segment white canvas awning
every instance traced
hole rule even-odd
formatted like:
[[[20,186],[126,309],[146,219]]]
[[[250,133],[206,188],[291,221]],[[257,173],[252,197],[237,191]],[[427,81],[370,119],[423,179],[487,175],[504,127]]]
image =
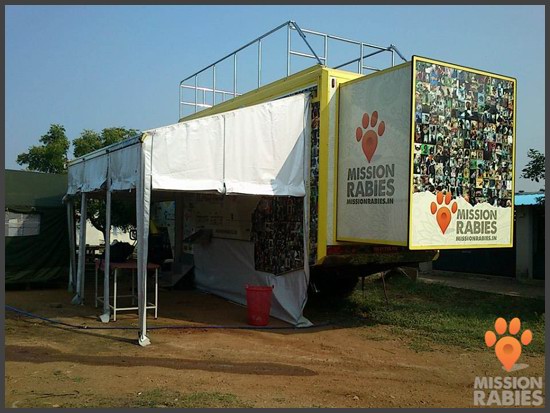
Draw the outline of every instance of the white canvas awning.
[[[97,157],[82,161],[72,166],[69,166],[68,187],[68,194],[75,194],[79,192],[91,192],[100,190],[104,187],[107,177],[108,161],[109,161],[108,157],[103,156],[101,157]]]
[[[152,138],[152,189],[164,190],[203,191],[209,190],[223,192],[224,184],[223,180],[224,172],[224,118],[221,114],[146,131]]]
[[[82,193],[83,217],[85,213],[86,193],[100,190],[113,191],[135,189],[136,197],[138,255],[138,271],[139,343],[147,346],[145,303],[147,253],[151,192],[155,190],[170,191],[214,191],[227,194],[264,195],[306,197],[305,180],[307,167],[306,138],[308,130],[309,99],[307,94],[298,94],[287,98],[146,131],[141,138],[134,138],[97,151],[71,163],[69,167],[68,195]],[[307,283],[309,271],[306,262],[304,270],[296,272],[293,282],[273,279],[273,285],[279,285],[276,295],[276,311],[281,313],[282,318],[299,322],[307,294]],[[84,293],[83,248],[79,251],[78,292],[75,302],[81,302]],[[108,302],[108,288],[104,299]],[[248,261],[253,260],[248,252]],[[200,266],[207,271],[209,266]],[[85,233],[81,242],[85,244]],[[304,234],[305,246],[308,238]]]
[[[307,100],[304,94],[286,98],[195,120],[146,131],[152,138],[152,189],[199,191],[213,190],[223,193],[293,196],[305,196],[304,175],[304,151],[307,108]]]
[[[302,94],[295,96],[262,104],[246,110],[229,112],[225,116],[225,181],[227,193],[300,196],[305,196],[304,175],[304,138],[306,127],[305,119],[307,108],[305,96]]]
[[[86,155],[70,163],[68,169],[68,187],[67,194],[72,195],[82,192],[91,192],[107,189],[106,181],[108,176],[111,182],[110,187],[112,191],[136,189],[138,180],[139,164],[142,148],[141,141],[137,136]]]
[[[135,144],[109,153],[110,190],[114,191],[135,189],[137,185],[139,168],[138,169],[141,149],[140,145]]]
[[[225,193],[289,196],[305,196],[304,173],[304,156],[306,121],[308,107],[306,94],[300,94],[278,100],[198,119],[149,130],[144,133],[151,138],[151,184],[153,190],[202,191],[214,191]],[[136,189],[140,152],[144,147],[138,139],[130,145],[123,146],[119,144],[106,148],[95,156],[88,156],[69,165],[69,177],[68,194],[74,195],[79,192],[91,192],[104,189],[108,168],[111,181],[111,191]]]

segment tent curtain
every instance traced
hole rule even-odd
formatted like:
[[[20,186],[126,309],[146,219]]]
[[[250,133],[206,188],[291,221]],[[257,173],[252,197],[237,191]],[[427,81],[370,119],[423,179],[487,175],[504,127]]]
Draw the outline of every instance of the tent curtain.
[[[98,157],[87,160],[84,163],[84,168],[82,185],[80,189],[83,192],[91,192],[95,191],[100,190],[104,187],[107,177],[108,161],[108,157],[102,156],[103,157]]]
[[[224,120],[222,115],[217,115],[146,131],[153,138],[152,147],[152,189],[169,190],[196,191],[216,191],[220,193],[224,192],[223,177],[223,140]]]
[[[138,169],[141,153],[141,145],[136,144],[122,149],[117,150],[109,153],[109,183],[111,191],[129,190],[135,188],[138,178]]]
[[[305,196],[304,177],[304,143],[308,121],[306,120],[310,96],[303,93],[289,97],[228,112],[150,130],[145,133],[153,139],[147,154],[151,159],[152,190],[215,191],[221,193],[285,196]],[[135,189],[141,154],[145,149],[142,145],[136,144],[69,165],[68,195],[105,189],[108,168],[110,170],[111,187],[113,191]]]
[[[305,196],[304,177],[304,145],[308,100],[305,93],[273,101],[225,114],[225,160],[224,178],[226,186],[226,193],[252,194],[282,196]]]
[[[304,145],[309,95],[300,94],[274,101],[147,131],[153,137],[152,150],[152,188],[160,190],[213,191],[240,194],[286,196],[305,196],[304,177]]]

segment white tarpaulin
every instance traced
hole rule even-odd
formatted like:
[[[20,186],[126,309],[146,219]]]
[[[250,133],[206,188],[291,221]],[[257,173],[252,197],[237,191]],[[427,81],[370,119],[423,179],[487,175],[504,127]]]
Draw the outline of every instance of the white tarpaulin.
[[[225,113],[225,181],[227,193],[300,196],[305,196],[304,178],[304,135],[306,127],[306,117],[308,108],[306,95],[301,94],[227,113]]]
[[[68,187],[67,194],[72,195],[77,194],[81,190],[84,179],[84,162],[80,162],[69,166],[68,169]]]
[[[224,134],[223,136],[224,120],[222,115],[215,115],[147,131],[146,133],[153,137],[152,152],[152,189],[196,191],[214,190],[223,193]]]
[[[210,244],[203,246],[199,244],[194,245],[195,279],[197,287],[241,304],[246,304],[245,285],[274,286],[272,298],[271,315],[294,325],[301,326],[312,325],[309,321],[303,317],[302,312],[307,300],[308,277],[303,269],[277,276],[255,270],[254,265],[254,246],[253,242],[225,239],[213,238]]]
[[[107,177],[107,173],[108,157],[104,156],[88,159],[84,163],[83,181],[80,190],[83,192],[91,192],[101,190],[105,184]]]
[[[214,191],[225,193],[290,196],[305,196],[304,177],[304,147],[308,101],[306,93],[198,119],[149,130],[145,133],[152,138],[152,171],[151,182],[153,190]],[[113,191],[131,189],[136,187],[140,154],[144,149],[143,145],[135,144],[84,160],[69,166],[68,194],[97,191],[104,188],[107,177],[107,168],[110,167],[111,187]]]
[[[69,166],[68,173],[68,194],[75,194],[79,192],[91,192],[100,190],[104,187],[107,177],[108,156],[98,156]]]
[[[136,184],[139,176],[139,164],[141,149],[141,145],[135,144],[119,150],[109,153],[110,163],[109,162],[111,184],[110,187],[112,191],[125,190],[136,188]]]
[[[305,196],[304,179],[304,135],[308,105],[306,95],[302,94],[274,101],[147,131],[147,135],[153,136],[152,155],[152,189],[169,190],[201,191],[214,190],[223,193],[293,196]]]

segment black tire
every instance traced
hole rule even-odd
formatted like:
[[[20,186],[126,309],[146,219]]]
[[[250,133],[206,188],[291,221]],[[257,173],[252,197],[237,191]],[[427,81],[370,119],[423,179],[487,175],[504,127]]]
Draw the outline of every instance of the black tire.
[[[357,284],[359,277],[351,272],[344,269],[346,268],[332,268],[312,267],[311,272],[311,281],[314,291],[320,295],[335,297],[344,297],[350,295],[354,290]]]

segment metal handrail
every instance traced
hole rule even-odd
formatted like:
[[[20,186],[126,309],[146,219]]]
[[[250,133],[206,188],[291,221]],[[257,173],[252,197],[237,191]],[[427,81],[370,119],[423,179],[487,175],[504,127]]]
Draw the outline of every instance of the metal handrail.
[[[320,32],[301,28],[295,21],[289,20],[253,40],[182,80],[179,85],[179,115],[181,119],[185,107],[191,107],[195,113],[201,108],[207,108],[216,105],[216,97],[220,95],[223,103],[227,97],[232,98],[239,96],[237,81],[237,54],[253,45],[257,45],[257,89],[262,86],[262,40],[280,30],[286,28],[287,34],[287,77],[292,74],[291,66],[292,56],[313,59],[317,64],[329,67],[328,61],[329,49],[329,39],[342,43],[347,43],[359,46],[359,57],[331,68],[337,69],[357,62],[357,73],[364,74],[365,70],[372,71],[382,70],[377,67],[365,65],[364,60],[385,52],[391,54],[391,66],[395,66],[395,54],[405,62],[408,61],[393,44],[386,47],[349,39]],[[217,74],[216,66],[232,57],[233,63],[233,91],[223,90],[216,87]],[[308,49],[308,53],[292,49],[292,31],[296,31]],[[323,49],[322,54],[316,52],[307,39],[307,35],[318,36],[323,39]],[[199,85],[199,76],[210,70],[212,72],[211,76],[212,87]],[[184,90],[194,90],[194,101],[184,100],[183,96]],[[207,93],[212,100],[212,105],[206,102]],[[199,91],[202,95],[202,100],[199,100]],[[364,54],[370,49],[375,51]]]

